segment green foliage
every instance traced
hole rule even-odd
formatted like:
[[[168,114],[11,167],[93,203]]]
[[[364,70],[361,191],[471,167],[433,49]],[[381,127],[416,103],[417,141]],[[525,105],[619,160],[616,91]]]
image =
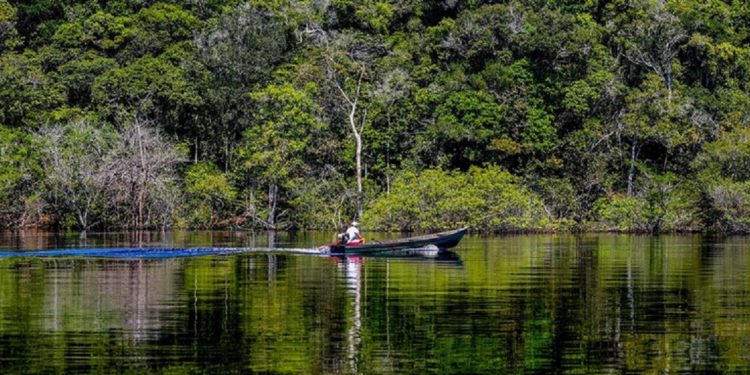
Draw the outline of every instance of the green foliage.
[[[347,179],[342,176],[324,176],[327,178],[298,178],[287,184],[286,188],[290,197],[289,206],[293,211],[292,221],[297,229],[315,229],[340,230],[356,215],[356,192]],[[366,185],[366,196],[374,195]]]
[[[747,230],[744,185],[750,179],[746,127],[750,112],[750,56],[747,5],[717,0],[575,2],[374,0],[192,1],[0,1],[0,123],[6,127],[6,197],[0,200],[0,211],[13,213],[2,220],[19,223],[25,214],[81,226],[71,206],[46,206],[51,175],[33,174],[33,134],[81,121],[116,130],[113,160],[132,166],[138,159],[134,141],[147,139],[130,133],[133,119],[154,121],[147,138],[169,151],[162,155],[149,148],[150,155],[165,162],[167,172],[141,185],[131,172],[133,188],[108,192],[105,222],[140,226],[173,224],[189,206],[196,215],[190,225],[212,226],[242,223],[272,227],[334,227],[351,218],[353,200],[376,201],[378,221],[385,215],[382,205],[417,177],[446,178],[456,190],[461,182],[473,187],[476,170],[502,164],[513,181],[500,172],[492,178],[544,202],[520,211],[517,220],[475,222],[476,198],[450,196],[430,206],[451,211],[433,221],[412,211],[376,227],[425,229],[463,223],[491,230],[526,230],[565,227],[649,231],[715,229],[724,231]],[[236,194],[237,205],[216,202],[198,207],[200,193],[187,193],[187,172],[223,177]],[[178,177],[171,166],[180,158],[172,142],[187,148],[197,166],[218,165],[221,171],[184,168]],[[361,128],[363,197],[355,193],[356,149],[351,127]],[[553,225],[536,217],[539,208]],[[702,222],[696,223],[695,207],[699,207]],[[436,181],[432,190],[449,189]]]
[[[599,94],[595,88],[590,86],[589,83],[584,80],[580,80],[572,83],[569,87],[565,89],[565,95],[562,104],[564,109],[574,114],[579,117],[583,117],[589,114],[592,108],[592,106]]]
[[[135,47],[133,53],[133,55],[147,53],[155,55],[165,50],[172,44],[191,38],[196,28],[201,23],[194,15],[177,5],[158,2],[149,7],[141,10],[134,16],[137,23],[134,34],[131,48]]]
[[[702,137],[700,130],[695,122],[689,121],[689,114],[690,105],[688,101],[677,92],[670,94],[656,75],[647,75],[646,79],[641,86],[634,90],[625,98],[627,111],[623,117],[623,122],[626,127],[624,132],[629,136],[639,139],[643,142],[653,142],[661,145],[668,149],[672,149],[683,145],[698,143]]]
[[[636,231],[645,229],[641,220],[642,216],[642,210],[641,203],[635,198],[630,198],[622,196],[615,196],[608,198],[602,198],[596,202],[595,209],[609,229],[620,231]]]
[[[33,222],[37,218],[28,216],[28,203],[33,203],[34,197],[35,185],[42,177],[41,169],[39,163],[40,156],[30,136],[22,131],[4,127],[0,127],[0,227],[10,227],[27,224],[26,220]]]
[[[0,22],[7,23],[15,21],[16,13],[16,9],[6,0],[2,0],[0,3]]]
[[[237,173],[242,182],[249,180],[258,185],[268,186],[268,208],[259,210],[265,214],[269,226],[276,222],[276,209],[280,194],[282,198],[288,189],[288,184],[311,173],[310,168],[316,146],[313,142],[325,126],[316,115],[320,113],[320,109],[306,92],[299,90],[288,84],[272,85],[248,95],[257,109],[254,115],[255,125],[243,133],[241,144],[236,149],[238,162]]]
[[[551,150],[557,143],[556,130],[553,125],[553,116],[547,113],[543,110],[536,107],[530,107],[527,113],[527,121],[522,131],[522,141],[526,144],[533,150],[545,153]]]
[[[698,176],[701,188],[701,201],[702,217],[705,227],[724,232],[743,232],[750,229],[750,189],[748,167],[750,160],[750,130],[743,126],[739,126],[731,130],[722,133],[716,141],[706,144],[694,162],[694,167],[699,171]]]
[[[741,182],[737,182],[726,179],[715,180],[703,187],[701,200],[702,216],[705,228],[715,231],[729,233],[734,233],[739,232],[744,233],[750,230],[750,185],[747,181]]]
[[[136,110],[141,113],[157,119],[163,126],[173,129],[179,125],[179,121],[185,112],[201,104],[201,100],[194,83],[187,75],[185,70],[164,58],[144,57],[125,67],[116,67],[97,77],[92,86],[92,101],[99,106],[107,117],[114,118],[126,112]]]
[[[116,66],[115,61],[109,58],[103,57],[92,52],[88,52],[74,60],[69,61],[58,68],[60,75],[60,82],[66,87],[68,101],[73,104],[81,104],[90,102],[92,84],[97,77]]]
[[[461,91],[451,94],[436,110],[436,119],[433,126],[427,128],[426,138],[435,144],[429,149],[435,154],[439,165],[450,167],[464,167],[478,162],[483,159],[492,140],[500,137],[504,130],[504,116],[507,109],[495,102],[489,94],[481,91]]]
[[[11,49],[16,47],[21,44],[15,26],[16,16],[16,9],[5,0],[0,0],[0,53],[6,49]]]
[[[32,52],[20,54],[10,52],[0,56],[0,104],[0,122],[12,126],[25,126],[38,125],[46,112],[64,103],[65,97],[62,87],[47,76],[43,72],[37,55]]]
[[[467,173],[446,171],[437,169],[426,170],[421,173],[404,173],[394,182],[391,192],[380,197],[367,212],[364,220],[371,229],[425,231],[468,226],[476,230],[495,231],[525,231],[529,230],[554,229],[554,224],[542,209],[542,202],[537,196],[519,183],[518,179],[500,167],[492,166],[485,168],[471,168]]]
[[[190,225],[209,228],[217,225],[219,221],[231,214],[237,198],[236,188],[230,182],[226,175],[220,171],[212,162],[202,162],[188,167],[185,176],[185,188],[188,221]]]
[[[270,85],[259,91],[248,94],[257,109],[254,115],[256,125],[247,130],[243,135],[243,142],[237,150],[242,169],[262,180],[278,182],[302,174],[306,166],[305,156],[309,155],[312,141],[325,126],[316,115],[321,111],[308,94],[286,83],[285,85]]]
[[[721,133],[717,140],[704,145],[701,152],[694,161],[694,167],[700,171],[705,181],[708,182],[713,178],[728,178],[737,181],[745,181],[750,180],[750,129],[744,126],[737,126],[736,128]]]
[[[333,4],[337,11],[342,17],[351,18],[351,20],[358,23],[363,27],[378,33],[383,33],[387,31],[394,16],[394,5],[387,1],[357,0],[335,0]]]
[[[658,233],[662,231],[694,230],[700,227],[698,211],[699,201],[699,193],[691,182],[681,179],[673,174],[669,173],[662,175],[652,175],[642,178],[639,182],[640,188],[632,198],[618,194],[611,197],[603,197],[596,202],[595,209],[603,226],[594,229],[614,231],[629,231]]]

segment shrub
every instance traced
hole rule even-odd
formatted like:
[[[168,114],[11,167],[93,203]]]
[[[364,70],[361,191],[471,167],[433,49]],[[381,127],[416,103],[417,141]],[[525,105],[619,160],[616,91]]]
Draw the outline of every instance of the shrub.
[[[738,126],[721,133],[717,140],[706,144],[693,163],[693,168],[697,170],[697,179],[700,183],[700,198],[701,218],[706,229],[722,232],[750,232],[750,168],[750,130],[743,126]]]
[[[543,210],[540,199],[528,189],[519,183],[518,179],[502,168],[494,166],[484,168],[472,167],[468,172],[448,171],[437,169],[427,170],[419,174],[408,171],[395,180],[391,192],[380,196],[366,213],[364,222],[371,229],[413,231],[425,231],[440,230],[466,226],[479,230],[498,231],[525,231],[554,229],[553,223]]]
[[[610,197],[604,197],[597,200],[594,207],[604,225],[602,229],[618,231],[645,231],[647,226],[643,217],[643,207],[642,202],[635,198],[618,195]]]
[[[697,229],[699,225],[697,215],[698,195],[693,185],[686,180],[678,178],[670,173],[661,175],[650,175],[638,181],[638,188],[635,195],[631,197],[616,195],[600,198],[595,204],[594,208],[600,220],[598,229],[613,231],[646,232],[657,233],[661,231],[690,230]]]
[[[704,186],[701,196],[701,212],[703,221],[706,228],[714,231],[731,233],[734,232],[750,232],[750,182],[746,181],[742,182],[738,182],[727,179],[715,179]]]
[[[188,168],[185,179],[185,192],[187,196],[189,209],[188,218],[190,224],[201,227],[210,227],[214,226],[231,211],[237,197],[236,189],[229,181],[226,175],[220,171],[212,162],[202,162],[193,165]]]

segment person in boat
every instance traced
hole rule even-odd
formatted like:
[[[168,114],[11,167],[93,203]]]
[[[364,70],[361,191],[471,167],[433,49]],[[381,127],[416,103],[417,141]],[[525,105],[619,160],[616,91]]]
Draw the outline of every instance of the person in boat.
[[[361,235],[358,228],[358,223],[355,221],[353,221],[350,226],[346,231],[346,232],[341,235],[341,243],[346,244],[355,244],[363,243],[364,239]]]

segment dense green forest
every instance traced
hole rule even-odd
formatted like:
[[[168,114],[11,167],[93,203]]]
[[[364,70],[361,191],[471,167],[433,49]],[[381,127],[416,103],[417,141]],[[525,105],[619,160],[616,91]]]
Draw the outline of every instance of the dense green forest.
[[[96,228],[237,227],[333,229],[358,216],[367,230],[431,230],[465,225],[487,231],[567,230],[675,231],[679,230],[750,231],[750,2],[723,0],[560,0],[468,1],[444,0],[288,0],[243,2],[232,0],[0,0],[0,225],[91,229]]]

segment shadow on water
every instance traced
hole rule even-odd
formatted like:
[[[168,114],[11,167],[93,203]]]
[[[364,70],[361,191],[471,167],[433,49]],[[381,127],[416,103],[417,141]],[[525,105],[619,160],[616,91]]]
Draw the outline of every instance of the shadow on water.
[[[330,257],[337,259],[348,259],[371,258],[375,259],[380,258],[392,258],[406,261],[429,262],[449,264],[462,265],[461,257],[455,252],[450,250],[430,251],[423,251],[419,249],[408,249],[406,250],[394,251],[375,253],[364,255],[353,255],[331,254]]]

